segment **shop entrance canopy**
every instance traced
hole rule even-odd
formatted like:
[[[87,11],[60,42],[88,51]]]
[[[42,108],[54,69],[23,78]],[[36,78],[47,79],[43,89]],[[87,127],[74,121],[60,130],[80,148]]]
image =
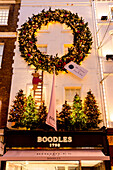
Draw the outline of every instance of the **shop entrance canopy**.
[[[110,160],[110,158],[109,156],[105,156],[101,150],[8,150],[4,155],[0,157],[0,161],[39,161],[44,160],[49,161],[54,160],[58,161],[59,160],[64,161],[68,160],[72,161],[77,160]]]

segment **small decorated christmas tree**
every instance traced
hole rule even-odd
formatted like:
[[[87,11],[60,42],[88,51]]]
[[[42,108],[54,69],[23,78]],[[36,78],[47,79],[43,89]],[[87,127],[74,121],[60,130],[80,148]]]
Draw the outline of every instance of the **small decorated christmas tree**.
[[[86,129],[86,123],[87,119],[86,121],[86,116],[83,111],[82,106],[82,100],[80,100],[80,98],[78,94],[77,93],[74,97],[73,103],[73,107],[71,117],[72,119],[71,120],[72,126],[73,124],[74,129],[80,129],[81,130]]]
[[[22,89],[20,90],[19,91],[15,97],[16,99],[13,101],[14,105],[13,103],[11,110],[10,108],[9,117],[8,121],[11,122],[15,122],[15,125],[12,127],[21,127],[22,125],[22,123],[21,122],[25,107],[24,109],[25,98],[26,100],[24,93],[23,95],[23,90]]]
[[[44,102],[43,101],[39,107],[38,116],[39,118],[38,127],[42,129],[45,129],[47,125],[45,123],[47,115],[47,107],[46,107]]]
[[[98,107],[94,96],[91,91],[90,89],[87,93],[87,95],[84,102],[84,113],[86,114],[87,118],[87,127],[90,128],[98,128],[100,123],[102,120],[100,118],[101,113],[100,112]]]
[[[37,127],[38,125],[39,118],[38,115],[38,109],[36,107],[35,102],[32,96],[30,95],[29,95],[25,102],[25,108],[24,113],[22,117],[22,123],[23,127],[26,127],[28,129],[33,129]]]
[[[63,130],[70,130],[71,129],[71,125],[70,120],[71,122],[71,117],[70,116],[72,112],[71,113],[71,108],[67,103],[67,101],[64,102],[66,103],[62,105],[62,111],[61,112],[57,114],[57,123],[58,129]]]

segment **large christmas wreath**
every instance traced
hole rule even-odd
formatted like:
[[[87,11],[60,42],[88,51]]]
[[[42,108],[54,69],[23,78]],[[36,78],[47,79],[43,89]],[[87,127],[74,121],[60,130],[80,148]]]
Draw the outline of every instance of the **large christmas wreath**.
[[[78,14],[70,13],[72,12],[62,9],[55,9],[53,12],[50,8],[48,11],[42,10],[40,14],[34,15],[30,18],[23,24],[19,30],[19,48],[21,53],[21,57],[23,57],[29,65],[31,65],[35,66],[36,70],[40,69],[46,71],[50,73],[53,72],[53,66],[55,66],[56,73],[57,75],[59,71],[66,71],[64,67],[65,65],[71,61],[73,61],[79,64],[84,60],[88,53],[91,48],[92,42],[92,38],[91,33],[88,27],[88,23],[84,23],[84,21],[81,16],[81,18],[79,18]],[[73,43],[72,47],[68,49],[68,53],[59,58],[57,54],[55,55],[57,56],[47,55],[43,54],[37,47],[36,42],[37,42],[36,35],[37,29],[41,30],[42,25],[46,25],[50,22],[58,22],[62,24],[66,24],[67,26],[71,28],[73,36]]]

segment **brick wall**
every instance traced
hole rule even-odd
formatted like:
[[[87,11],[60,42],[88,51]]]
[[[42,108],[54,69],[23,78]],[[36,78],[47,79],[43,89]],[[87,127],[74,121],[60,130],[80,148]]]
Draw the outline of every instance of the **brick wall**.
[[[13,71],[12,65],[13,63],[14,50],[15,46],[16,37],[1,37],[0,39],[0,43],[4,43],[4,47],[3,56],[2,65],[0,71],[0,100],[2,104],[1,106],[0,113],[0,128],[2,128],[6,127],[8,111],[9,100],[10,94],[11,83]],[[7,26],[0,26],[0,32],[15,32],[17,28],[18,15],[19,7],[20,9],[20,4],[11,4],[10,7],[9,15],[8,24]]]
[[[20,5],[18,4],[12,4],[11,6],[10,4],[9,10],[9,14],[8,25],[6,26],[0,26],[0,32],[3,32],[1,31],[6,32],[12,32],[16,31],[18,18],[18,12]],[[6,4],[5,5],[6,7]]]

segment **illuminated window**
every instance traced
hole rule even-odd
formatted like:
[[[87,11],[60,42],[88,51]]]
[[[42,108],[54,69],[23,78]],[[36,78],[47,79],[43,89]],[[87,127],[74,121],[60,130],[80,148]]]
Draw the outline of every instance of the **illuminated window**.
[[[27,89],[26,94],[28,96],[31,94],[33,97],[33,89],[32,91],[33,85],[31,84],[26,84],[26,91]]]
[[[78,169],[87,170],[106,170],[105,165],[103,161],[98,161],[100,160],[96,161],[92,160],[93,161],[88,160],[90,161],[81,161],[81,167],[79,161],[55,161],[57,162],[53,161],[46,161],[48,162],[44,161],[6,161],[6,170],[80,170]]]
[[[47,54],[47,45],[38,45],[38,49],[44,54]]]
[[[63,166],[59,167],[57,167],[57,170],[65,170],[65,167]]]
[[[41,30],[48,30],[48,26],[46,25],[42,25],[41,28]]]
[[[68,52],[68,47],[65,47],[64,50],[64,54],[67,54]]]
[[[65,24],[63,24],[63,29],[66,30],[70,30],[72,29]]]
[[[44,33],[48,32],[48,25],[43,25],[42,24],[41,29],[37,29],[37,32]]]
[[[72,46],[72,44],[65,44],[64,47],[64,54],[67,54],[68,52],[68,48],[71,48]]]
[[[81,89],[79,88],[71,87],[69,88],[65,88],[65,99],[71,106],[73,104],[73,100],[75,95],[78,94],[80,96]]]
[[[3,53],[4,45],[5,44],[0,44],[0,67],[1,69],[2,59]]]
[[[1,8],[0,6],[0,25],[7,25],[8,23],[9,9],[10,8]]]

